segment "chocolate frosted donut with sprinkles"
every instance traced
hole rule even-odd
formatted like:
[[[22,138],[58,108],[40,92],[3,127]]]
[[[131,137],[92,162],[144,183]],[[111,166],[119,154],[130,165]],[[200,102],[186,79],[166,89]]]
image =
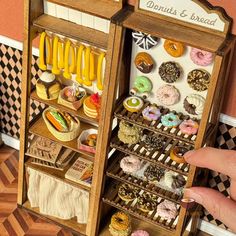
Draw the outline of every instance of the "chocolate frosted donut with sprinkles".
[[[182,69],[179,64],[178,64],[174,62],[168,61],[170,62],[166,62],[162,63],[160,67],[159,68],[159,74],[162,80],[168,83],[173,83],[177,81],[180,77],[182,72]]]

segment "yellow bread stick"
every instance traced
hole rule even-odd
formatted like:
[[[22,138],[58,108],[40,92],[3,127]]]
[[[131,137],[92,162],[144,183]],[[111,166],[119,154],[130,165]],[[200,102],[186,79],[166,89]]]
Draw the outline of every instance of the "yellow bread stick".
[[[60,41],[58,43],[58,48],[59,56],[58,65],[59,69],[64,69],[64,43]]]
[[[103,72],[102,70],[103,66],[103,61],[105,57],[105,53],[103,51],[99,56],[98,60],[97,75],[97,87],[99,90],[103,90],[103,83],[102,79],[103,80],[102,76]]]
[[[39,50],[39,68],[42,70],[47,70],[47,67],[45,63],[45,43],[46,33],[44,32],[42,32],[40,37]]]
[[[67,40],[65,48],[65,52],[64,67],[64,71],[63,75],[66,79],[70,79],[71,78],[71,74],[69,70],[69,60],[70,52],[71,42],[68,40]]]
[[[60,69],[58,67],[58,45],[59,39],[56,35],[53,40],[53,60],[52,73],[56,75],[59,75],[60,73]]]
[[[52,48],[51,39],[47,34],[46,37],[46,42],[47,52],[46,63],[50,65],[52,65]]]
[[[83,80],[84,85],[88,86],[92,86],[92,83],[89,78],[90,72],[90,61],[91,47],[89,46],[86,47],[85,56],[85,62],[84,73],[85,77],[84,82]]]
[[[69,72],[73,74],[75,73],[76,65],[76,64],[75,49],[73,45],[71,45],[70,50],[71,55],[70,53],[71,57],[71,63],[69,67]]]
[[[90,55],[90,64],[89,77],[90,81],[94,81],[96,79],[95,72],[95,56],[93,52],[91,52]]]
[[[77,66],[76,75],[77,73],[76,77],[76,81],[82,85],[84,80],[83,81],[82,68],[83,52],[85,48],[85,46],[81,44],[79,47],[77,55]]]

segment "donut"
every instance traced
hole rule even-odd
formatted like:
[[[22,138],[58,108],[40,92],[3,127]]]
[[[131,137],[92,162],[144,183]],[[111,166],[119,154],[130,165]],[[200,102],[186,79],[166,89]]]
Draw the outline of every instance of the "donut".
[[[175,161],[175,162],[180,164],[181,163],[186,163],[186,162],[184,158],[184,154],[189,151],[187,148],[180,146],[175,146],[172,150],[171,148],[170,156],[171,160]]]
[[[192,94],[188,96],[184,99],[184,108],[186,111],[187,112],[192,115],[201,115],[203,112],[205,103],[205,99],[201,96],[196,94]]]
[[[179,102],[180,98],[180,94],[179,92],[174,86],[170,85],[162,85],[157,91],[156,96],[160,103],[164,104],[162,105],[170,106],[175,104]]]
[[[158,215],[166,220],[171,220],[176,218],[177,214],[177,209],[176,204],[170,201],[166,200],[164,200],[164,201],[160,203],[157,207],[157,213]]]
[[[151,151],[155,149],[155,150],[159,150],[163,148],[164,143],[162,139],[160,137],[153,135],[147,135],[144,140],[145,146],[145,148],[149,151]]]
[[[142,130],[138,127],[134,125],[128,123],[122,120],[121,122],[120,120],[119,126],[119,130],[126,135],[136,135],[140,133],[141,131]]]
[[[148,181],[155,182],[157,181],[158,182],[161,180],[164,175],[165,171],[165,169],[164,169],[152,164],[150,164],[144,172],[144,176],[146,177]]]
[[[160,109],[159,109],[154,105],[150,105],[152,106],[147,106],[142,112],[142,114],[145,120],[151,121],[155,121],[158,120],[158,119],[161,115]]]
[[[133,201],[136,197],[137,199],[138,193],[138,189],[128,184],[122,184],[119,188],[118,192],[118,196],[124,201],[128,203],[128,202]]]
[[[170,40],[165,40],[164,45],[164,47],[167,53],[173,57],[181,57],[183,55],[184,51],[184,45],[181,43]]]
[[[213,61],[214,56],[213,53],[205,51],[200,49],[194,48],[192,48],[190,53],[190,57],[193,62],[198,65],[202,66],[206,66],[210,65]]]
[[[162,80],[168,83],[173,83],[177,81],[180,77],[182,72],[182,68],[175,62],[169,61],[170,62],[166,62],[162,63],[160,67],[159,68],[159,74]]]
[[[176,172],[171,171],[167,171],[165,174],[164,180],[167,187],[171,188],[175,190],[176,189],[182,188],[186,183],[186,182],[185,178],[181,175],[176,173]]]
[[[166,127],[170,128],[177,127],[180,123],[181,122],[178,116],[173,113],[169,113],[161,117],[161,123]]]
[[[186,120],[182,122],[179,126],[180,131],[185,134],[190,135],[192,135],[197,134],[199,126],[200,125],[196,122],[190,119],[188,120]]]
[[[130,145],[138,143],[140,139],[140,135],[139,134],[133,135],[127,135],[122,132],[119,130],[118,132],[118,136],[119,140],[123,142],[125,144],[132,144]]]
[[[137,230],[135,231],[130,235],[133,236],[149,236],[149,233],[147,231],[141,230]]]
[[[187,81],[190,87],[196,91],[200,91],[198,92],[204,91],[208,89],[210,83],[210,79],[211,75],[207,71],[200,69],[195,69],[190,72],[189,72],[187,77]]]
[[[157,206],[157,197],[154,195],[144,192],[141,196],[138,196],[137,203],[137,208],[142,211],[145,212],[149,212],[154,210]]]
[[[136,55],[134,63],[135,63],[136,68],[140,71],[145,74],[147,74],[151,72],[154,66],[154,62],[152,58],[149,53],[143,52],[141,52]]]
[[[136,78],[134,83],[134,87],[139,91],[137,92],[144,93],[146,93],[144,92],[150,93],[153,87],[152,83],[149,78],[148,78],[144,76],[139,76],[137,77]]]
[[[134,156],[131,155],[131,156],[124,157],[121,161],[120,164],[121,169],[125,172],[129,173],[133,173],[141,169],[142,163],[138,157]]]
[[[159,40],[159,38],[149,35],[151,34],[146,34],[138,31],[134,31],[133,33],[132,31],[132,36],[134,40],[134,41],[137,45],[143,49],[148,50],[157,45],[157,44]]]
[[[142,108],[144,104],[142,99],[137,97],[131,96],[133,97],[129,97],[127,98],[123,101],[123,105],[127,111],[132,112],[132,113],[137,112]]]

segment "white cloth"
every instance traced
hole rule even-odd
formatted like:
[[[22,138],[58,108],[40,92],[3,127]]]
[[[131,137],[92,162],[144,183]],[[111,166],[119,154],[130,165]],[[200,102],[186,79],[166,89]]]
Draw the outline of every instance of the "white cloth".
[[[44,174],[31,168],[28,168],[29,178],[28,198],[32,207],[38,207],[41,213],[47,215],[53,216],[62,219],[67,220],[77,216],[77,222],[81,224],[87,224],[89,205],[89,194],[88,192],[72,186],[59,180]]]

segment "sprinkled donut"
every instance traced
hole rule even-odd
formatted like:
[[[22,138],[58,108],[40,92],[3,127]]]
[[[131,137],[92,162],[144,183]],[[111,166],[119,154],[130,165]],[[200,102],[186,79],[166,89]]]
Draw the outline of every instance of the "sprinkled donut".
[[[136,55],[134,63],[135,63],[136,68],[140,71],[145,74],[147,74],[151,72],[154,66],[154,62],[152,58],[149,53],[143,52],[141,52]]]
[[[144,173],[144,175],[147,179],[149,181],[154,182],[158,181],[159,182],[164,175],[165,171],[166,170],[155,165],[152,165],[152,164],[148,166]]]
[[[181,57],[183,55],[184,51],[184,45],[181,43],[170,40],[165,40],[164,45],[164,47],[167,53],[173,57]]]
[[[184,99],[184,107],[187,112],[192,115],[201,115],[203,112],[205,103],[205,99],[201,96],[196,94],[192,94],[188,96]]]
[[[121,161],[120,164],[120,166],[124,172],[131,173],[133,173],[141,169],[142,164],[138,157],[134,156],[131,155],[131,156],[124,157]]]
[[[157,197],[154,195],[147,193],[144,192],[141,196],[138,196],[137,203],[137,208],[144,212],[149,212],[154,210],[157,206]]]
[[[144,140],[145,146],[145,148],[149,151],[151,151],[155,149],[156,150],[158,150],[162,149],[164,144],[163,140],[159,137],[155,135],[147,135]]]
[[[149,35],[151,34],[146,34],[138,31],[134,31],[132,34],[134,41],[137,45],[143,49],[148,50],[157,45],[157,44],[159,40],[159,38]]]
[[[172,202],[167,200],[165,200],[157,206],[157,214],[161,217],[167,220],[171,220],[176,218],[177,214],[177,209],[176,205]]]
[[[190,54],[191,60],[196,64],[202,66],[206,66],[210,65],[213,61],[213,57],[214,57],[213,53],[205,51],[200,49],[194,48],[192,48]]]
[[[177,127],[181,122],[181,121],[178,116],[173,113],[169,113],[161,117],[161,123],[166,127],[170,128]]]
[[[190,119],[188,120],[186,120],[182,122],[179,126],[180,131],[185,134],[189,135],[193,135],[197,133],[198,131],[199,126],[198,123]]]
[[[154,121],[158,119],[161,115],[160,108],[159,110],[156,106],[152,105],[151,106],[147,106],[142,112],[142,114],[145,120],[152,121]]]
[[[210,77],[211,77],[210,73],[204,70],[200,69],[197,69],[190,71],[187,77],[187,81],[190,87],[195,90],[200,92],[203,91],[207,90],[209,86],[210,81]]]
[[[176,62],[168,61],[170,62],[166,62],[162,63],[160,67],[159,68],[159,74],[162,80],[168,83],[173,83],[177,81],[180,77],[181,76],[182,68]]]
[[[128,202],[133,201],[136,197],[137,199],[138,193],[138,188],[132,186],[128,184],[123,184],[119,187],[118,194],[118,195],[123,201]]]
[[[173,105],[179,102],[180,98],[180,94],[179,92],[174,86],[170,85],[163,85],[157,90],[157,94],[156,94],[158,101],[164,105],[169,106]]]

